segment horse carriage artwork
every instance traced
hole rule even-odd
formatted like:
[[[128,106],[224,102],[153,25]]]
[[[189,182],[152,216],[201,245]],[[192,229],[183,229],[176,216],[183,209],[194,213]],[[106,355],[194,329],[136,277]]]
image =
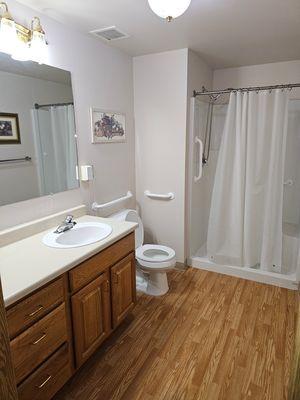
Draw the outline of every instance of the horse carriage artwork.
[[[92,110],[93,141],[93,143],[101,143],[124,142],[125,140],[125,115],[116,113],[105,112],[93,109]]]

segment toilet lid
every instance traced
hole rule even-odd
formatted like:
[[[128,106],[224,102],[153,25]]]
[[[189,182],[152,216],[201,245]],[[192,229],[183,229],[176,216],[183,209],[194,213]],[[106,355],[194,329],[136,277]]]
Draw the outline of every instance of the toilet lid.
[[[136,249],[136,258],[146,261],[155,263],[168,261],[175,257],[175,251],[172,249],[166,246],[157,245],[151,244],[147,244],[149,245],[143,245]]]

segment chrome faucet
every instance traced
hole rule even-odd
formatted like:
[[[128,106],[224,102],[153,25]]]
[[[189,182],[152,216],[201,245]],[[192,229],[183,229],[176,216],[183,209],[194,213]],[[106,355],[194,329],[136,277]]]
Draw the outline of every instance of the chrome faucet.
[[[73,216],[71,215],[67,215],[65,219],[57,228],[54,232],[54,233],[59,234],[67,231],[73,228],[76,224],[77,223],[73,220]]]

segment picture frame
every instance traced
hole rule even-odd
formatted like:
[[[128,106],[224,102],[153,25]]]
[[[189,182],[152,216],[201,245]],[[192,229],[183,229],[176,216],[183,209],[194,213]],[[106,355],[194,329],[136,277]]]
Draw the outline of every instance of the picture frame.
[[[0,145],[3,144],[20,144],[21,142],[19,125],[19,121],[18,114],[14,113],[6,113],[2,112],[1,114],[0,112]]]
[[[115,111],[110,111],[91,107],[90,111],[91,115],[91,123],[92,143],[95,144],[103,143],[101,144],[110,143],[124,143],[126,140],[126,115],[123,113]]]

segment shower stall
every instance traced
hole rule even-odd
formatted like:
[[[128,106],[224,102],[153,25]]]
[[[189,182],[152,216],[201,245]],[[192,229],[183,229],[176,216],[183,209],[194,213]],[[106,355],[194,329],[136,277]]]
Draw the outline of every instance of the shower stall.
[[[300,177],[299,159],[300,149],[300,101],[290,96],[292,88],[298,85],[279,85],[272,87],[261,87],[196,92],[191,101],[191,107],[189,201],[189,265],[194,267],[294,289],[298,288],[300,277]]]

